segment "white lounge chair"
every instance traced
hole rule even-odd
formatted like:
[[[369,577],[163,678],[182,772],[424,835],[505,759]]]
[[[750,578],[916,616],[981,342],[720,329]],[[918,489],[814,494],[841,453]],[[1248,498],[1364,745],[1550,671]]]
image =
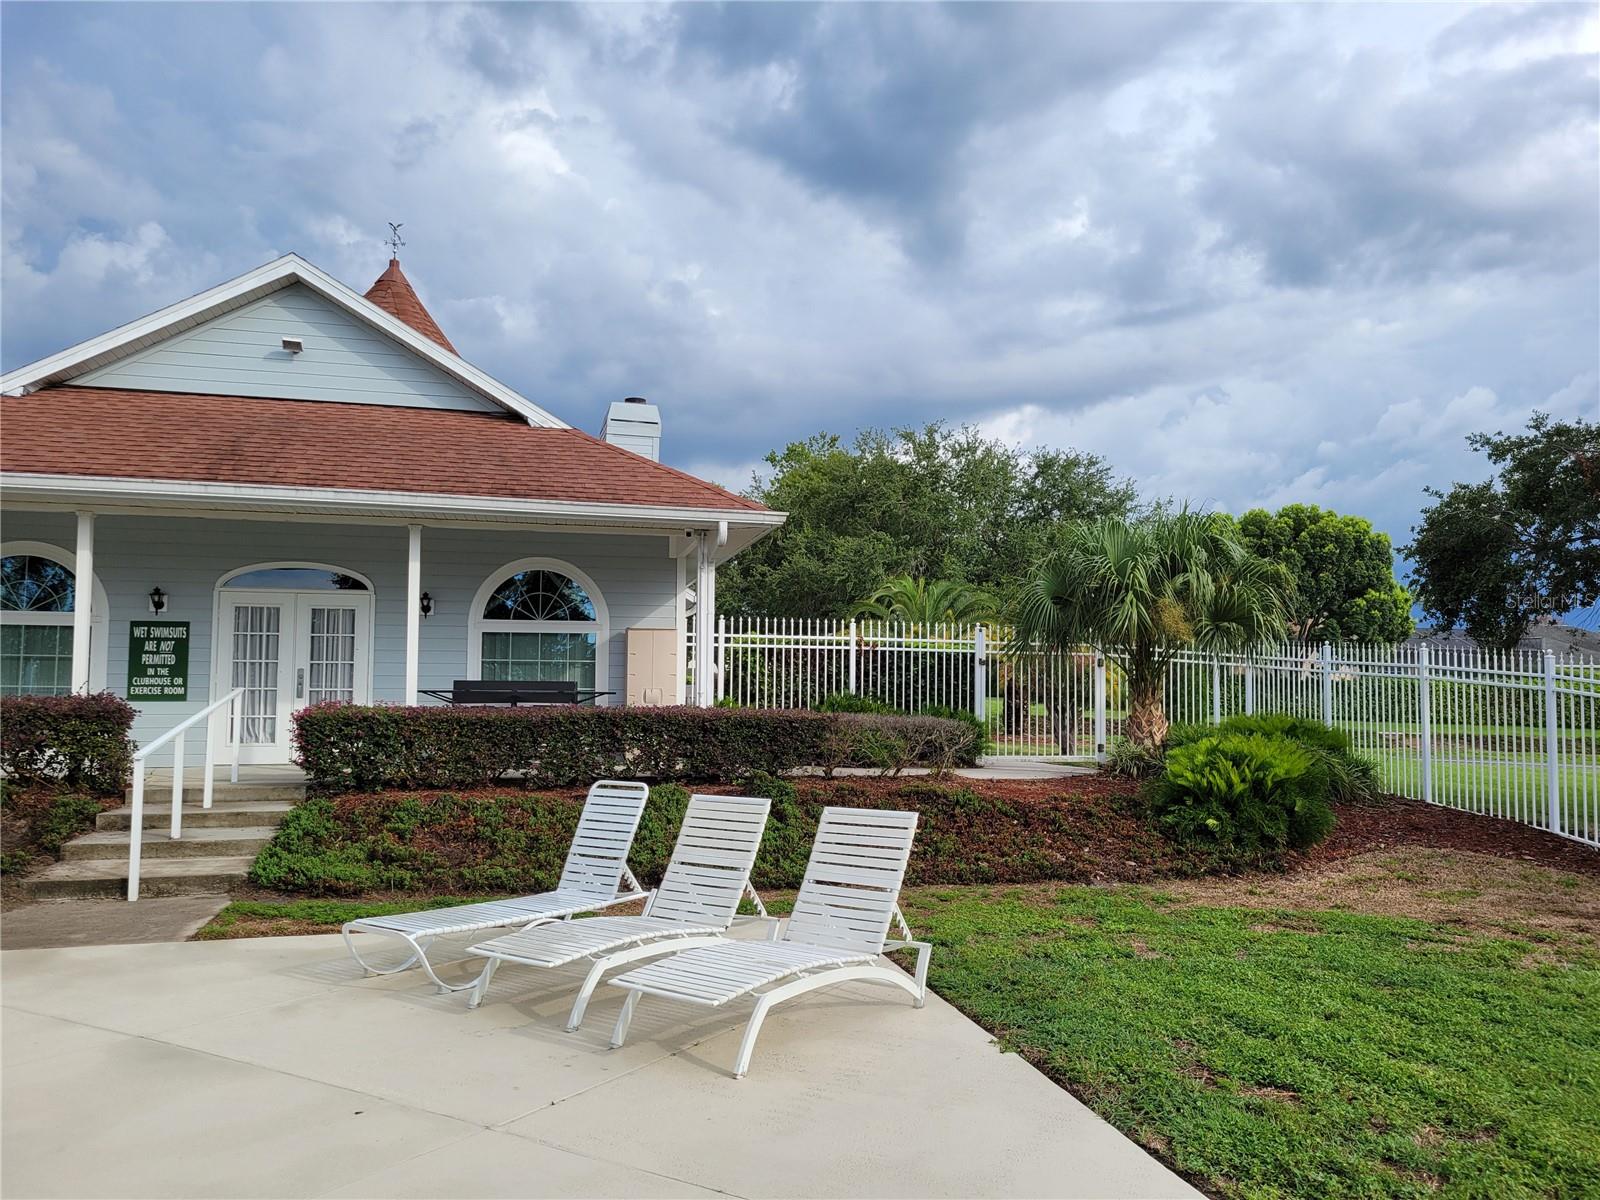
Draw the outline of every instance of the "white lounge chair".
[[[649,788],[643,782],[602,780],[591,786],[556,889],[546,893],[387,916],[363,918],[347,922],[341,930],[350,953],[369,975],[392,974],[418,964],[441,991],[457,991],[472,987],[472,983],[453,985],[440,981],[426,955],[427,946],[436,938],[498,928],[527,926],[647,898],[626,861],[648,798]],[[413,953],[396,967],[378,968],[360,958],[351,936],[352,931],[375,932],[401,938]],[[625,879],[629,890],[621,890]]]
[[[680,833],[663,878],[641,916],[602,916],[517,931],[474,946],[466,952],[489,959],[469,999],[469,1007],[477,1007],[501,963],[552,969],[588,958],[592,964],[568,1018],[567,1030],[577,1029],[601,976],[612,967],[685,948],[719,941],[733,922],[742,895],[748,892],[762,918],[768,914],[748,882],[772,803],[766,798],[695,795],[689,801]]]
[[[744,1077],[763,1020],[773,1005],[817,988],[855,980],[886,983],[911,993],[919,1009],[925,1002],[929,944],[912,940],[897,903],[919,815],[914,812],[828,807],[823,813],[793,912],[778,941],[727,940],[685,951],[631,971],[609,982],[629,991],[612,1038],[612,1047],[622,1045],[641,994],[649,994],[714,1008],[751,993],[757,997],[734,1067],[734,1077]],[[877,960],[886,949],[915,948],[918,952],[914,978]],[[887,941],[891,921],[898,925],[904,940]]]

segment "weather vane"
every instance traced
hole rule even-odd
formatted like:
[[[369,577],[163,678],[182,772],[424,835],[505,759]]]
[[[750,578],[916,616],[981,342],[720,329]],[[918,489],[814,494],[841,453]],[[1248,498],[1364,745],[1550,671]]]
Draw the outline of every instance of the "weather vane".
[[[387,222],[392,234],[384,241],[391,247],[391,259],[398,259],[398,249],[406,243],[399,233],[404,223]]]

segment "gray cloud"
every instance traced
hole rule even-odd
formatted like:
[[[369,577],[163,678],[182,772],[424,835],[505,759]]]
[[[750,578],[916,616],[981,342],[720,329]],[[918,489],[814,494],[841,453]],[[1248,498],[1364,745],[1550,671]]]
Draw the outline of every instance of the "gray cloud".
[[[382,269],[384,221],[406,222],[406,271],[467,357],[575,422],[595,429],[610,398],[646,393],[665,406],[668,458],[739,486],[766,449],[809,432],[937,418],[980,421],[1002,436],[1098,449],[1152,490],[1233,507],[1300,497],[1364,512],[1403,535],[1427,484],[1477,469],[1460,439],[1471,428],[1517,423],[1535,406],[1592,415],[1597,405],[1597,24],[1591,7],[1008,5],[1004,5],[8,6],[3,47],[3,354],[8,368],[89,336],[294,248],[361,289]]]

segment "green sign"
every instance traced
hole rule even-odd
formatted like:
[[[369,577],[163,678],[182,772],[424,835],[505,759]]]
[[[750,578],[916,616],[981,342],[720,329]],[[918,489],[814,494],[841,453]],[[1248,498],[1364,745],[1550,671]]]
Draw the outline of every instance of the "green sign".
[[[189,651],[189,622],[148,621],[131,623],[130,632],[127,698],[131,701],[185,701],[187,697]]]

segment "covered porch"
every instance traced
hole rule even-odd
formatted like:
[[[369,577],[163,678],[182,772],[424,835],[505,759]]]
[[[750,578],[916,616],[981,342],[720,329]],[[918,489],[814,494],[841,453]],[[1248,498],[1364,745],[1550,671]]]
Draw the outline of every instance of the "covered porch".
[[[7,488],[4,690],[7,694],[112,691],[139,709],[133,736],[143,745],[237,688],[240,767],[281,767],[291,762],[292,713],[321,701],[438,703],[427,695],[465,679],[569,681],[594,694],[597,704],[711,704],[712,671],[684,661],[691,593],[701,619],[714,621],[716,565],[782,519],[777,513],[424,495],[357,494],[331,489],[275,489],[38,477]],[[190,737],[185,761],[202,762],[204,738]]]

